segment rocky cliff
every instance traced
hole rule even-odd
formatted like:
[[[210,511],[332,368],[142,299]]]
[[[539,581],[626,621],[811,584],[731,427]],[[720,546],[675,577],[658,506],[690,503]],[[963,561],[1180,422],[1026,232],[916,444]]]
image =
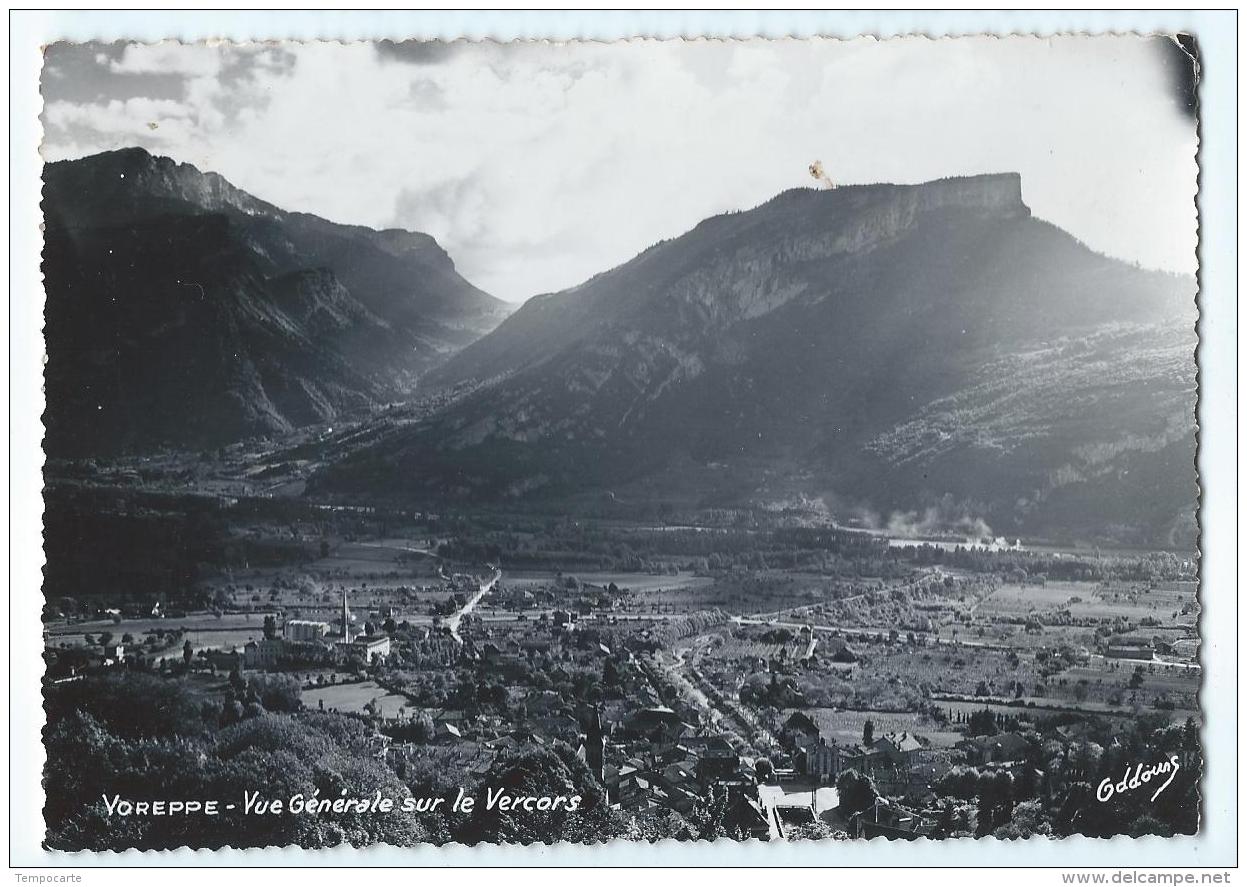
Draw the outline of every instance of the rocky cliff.
[[[431,374],[435,383],[471,391],[440,414],[385,436],[363,452],[351,453],[318,480],[322,489],[373,490],[393,484],[440,495],[568,497],[593,489],[632,489],[689,503],[819,492],[886,515],[950,501],[979,514],[1000,532],[1103,530],[1139,538],[1165,533],[1194,503],[1194,281],[1138,269],[1094,253],[1063,231],[1032,217],[1022,200],[1020,177],[1007,173],[906,186],[876,185],[787,192],[752,210],[718,216],[570,290],[533,299],[495,330]],[[1099,506],[1092,527],[1062,526],[1077,515],[1065,503],[1093,488]]]

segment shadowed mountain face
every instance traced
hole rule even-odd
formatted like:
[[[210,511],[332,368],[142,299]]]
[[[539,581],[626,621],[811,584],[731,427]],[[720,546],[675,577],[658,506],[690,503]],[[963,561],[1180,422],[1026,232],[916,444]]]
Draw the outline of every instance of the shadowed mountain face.
[[[333,419],[404,395],[428,368],[492,329],[507,314],[504,305],[460,278],[447,254],[426,234],[338,225],[311,215],[285,212],[234,187],[221,177],[135,148],[46,165],[44,194],[47,369],[46,449],[52,456],[81,456],[148,451],[162,446],[203,447]]]
[[[970,526],[995,532],[1181,542],[1190,537],[1195,499],[1195,284],[1190,278],[1144,271],[1094,253],[1062,231],[1029,215],[1017,175],[994,175],[907,186],[879,185],[788,192],[751,211],[719,216],[573,289],[533,299],[491,333],[433,372],[433,381],[465,392],[432,418],[377,434],[317,479],[319,489],[346,491],[394,490],[478,498],[602,496],[706,505],[818,495],[839,513],[920,532]]]

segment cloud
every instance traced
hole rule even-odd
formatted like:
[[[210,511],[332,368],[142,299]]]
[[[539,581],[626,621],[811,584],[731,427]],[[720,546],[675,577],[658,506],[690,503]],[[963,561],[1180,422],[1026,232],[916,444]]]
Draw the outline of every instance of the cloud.
[[[49,52],[63,77],[46,81],[49,156],[72,156],[132,141],[221,173],[238,185],[278,205],[349,223],[422,229],[437,237],[469,280],[512,300],[572,286],[719,212],[754,206],[786,188],[809,186],[808,164],[819,158],[837,183],[923,180],[952,175],[1011,170],[1023,175],[1024,196],[1035,212],[1103,251],[1153,267],[1194,269],[1194,125],[1176,109],[1168,72],[1148,40],[1113,38],[803,41],[631,41],[624,43],[294,43],[275,45],[85,45],[86,58]],[[134,84],[149,78],[153,92],[135,96]]]
[[[223,51],[220,46],[203,43],[184,44],[176,41],[167,41],[154,44],[130,44],[126,46],[120,58],[109,61],[109,68],[115,74],[180,74],[193,77],[215,76],[221,71]]]
[[[383,40],[375,44],[376,53],[380,59],[415,65],[435,65],[446,61],[459,53],[465,44],[458,42],[412,40],[399,41]]]

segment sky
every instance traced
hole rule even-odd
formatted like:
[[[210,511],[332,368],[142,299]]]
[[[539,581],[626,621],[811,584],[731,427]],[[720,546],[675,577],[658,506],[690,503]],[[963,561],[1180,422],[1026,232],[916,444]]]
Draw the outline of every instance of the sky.
[[[133,145],[220,173],[236,185],[284,209],[311,212],[337,222],[426,231],[443,244],[464,276],[494,296],[515,302],[575,285],[718,213],[753,207],[788,188],[813,186],[807,167],[818,159],[836,183],[914,183],[948,176],[1010,171],[1021,173],[1024,199],[1037,216],[1059,225],[1098,251],[1152,268],[1192,273],[1196,270],[1196,127],[1181,54],[1165,39],[1106,37],[807,40],[472,43],[54,44],[46,50],[42,81],[45,160],[60,160]]]

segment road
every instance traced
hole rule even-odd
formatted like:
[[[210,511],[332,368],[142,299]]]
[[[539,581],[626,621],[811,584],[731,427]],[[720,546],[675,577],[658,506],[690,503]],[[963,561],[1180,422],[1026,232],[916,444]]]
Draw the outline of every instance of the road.
[[[360,547],[381,549],[421,555],[432,558],[439,558],[436,552],[436,548],[443,540],[437,540],[432,547],[426,546],[415,546],[398,542],[365,542],[357,543]]]
[[[456,641],[462,643],[462,639],[459,633],[459,627],[463,617],[471,612],[482,598],[489,592],[496,582],[500,580],[502,573],[501,569],[496,569],[492,577],[481,582],[478,592],[466,602],[464,606],[451,615],[444,623]]]
[[[907,583],[895,585],[886,585],[879,588],[847,597],[762,613],[756,613],[742,618],[766,621],[783,617],[793,618],[817,608],[848,603],[866,598],[870,595],[898,591],[912,591],[933,577],[938,578],[947,574],[939,566],[924,568],[923,574]]]
[[[886,637],[896,627],[849,627],[771,620],[764,620],[748,616],[739,616],[731,618],[735,624],[779,627],[795,630],[810,628],[815,632],[836,633],[848,636],[870,636],[881,635]],[[984,641],[945,638],[925,632],[913,632],[915,637],[925,639],[936,644],[1006,650],[1015,649],[1009,645]]]

